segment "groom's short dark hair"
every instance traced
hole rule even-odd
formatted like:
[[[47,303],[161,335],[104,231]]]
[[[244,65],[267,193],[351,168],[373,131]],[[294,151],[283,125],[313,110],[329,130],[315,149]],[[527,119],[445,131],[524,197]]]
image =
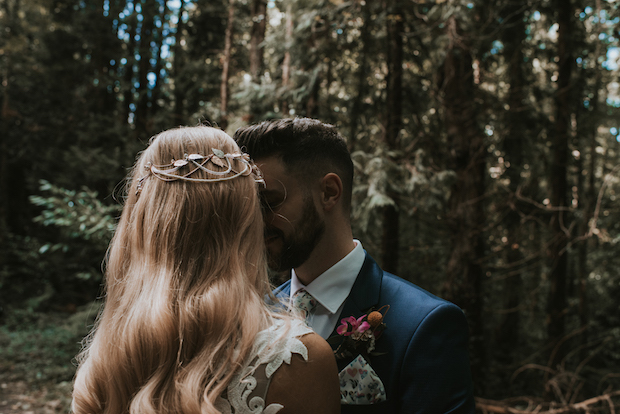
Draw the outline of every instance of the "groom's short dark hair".
[[[326,174],[332,172],[337,173],[343,184],[343,207],[350,212],[353,177],[353,164],[345,140],[333,125],[323,123],[317,120],[308,118],[288,118],[269,121],[264,121],[258,124],[240,128],[234,133],[234,138],[241,149],[249,154],[255,160],[272,156],[279,157],[290,172],[303,182],[322,177]]]

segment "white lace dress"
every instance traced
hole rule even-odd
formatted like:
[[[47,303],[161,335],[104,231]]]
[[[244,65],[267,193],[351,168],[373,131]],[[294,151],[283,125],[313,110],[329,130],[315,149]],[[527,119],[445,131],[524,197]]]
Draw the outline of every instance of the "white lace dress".
[[[300,354],[307,362],[308,356],[308,350],[299,338],[313,331],[301,321],[293,321],[287,333],[287,327],[283,321],[277,319],[271,327],[258,333],[252,351],[248,360],[232,379],[225,394],[217,400],[215,406],[222,414],[271,414],[276,413],[282,409],[283,405],[275,403],[265,406],[265,399],[272,376],[279,367],[284,363],[290,364],[292,354]]]

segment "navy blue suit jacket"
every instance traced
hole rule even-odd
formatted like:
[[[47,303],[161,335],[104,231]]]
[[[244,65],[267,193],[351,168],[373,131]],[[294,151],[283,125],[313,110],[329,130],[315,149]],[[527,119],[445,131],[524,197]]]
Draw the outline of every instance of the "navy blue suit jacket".
[[[370,364],[382,381],[385,387],[387,400],[378,404],[366,405],[342,405],[342,413],[410,413],[423,414],[460,413],[469,414],[474,412],[473,386],[471,377],[468,353],[468,330],[465,316],[459,307],[435,296],[415,285],[382,270],[368,254],[339,318],[353,316],[360,317],[371,307],[377,309],[384,305],[391,305],[384,319],[386,329],[376,343],[376,352],[384,354],[371,357]],[[277,288],[274,293],[280,297],[290,297],[290,280]],[[340,360],[337,367],[342,370],[351,360]]]

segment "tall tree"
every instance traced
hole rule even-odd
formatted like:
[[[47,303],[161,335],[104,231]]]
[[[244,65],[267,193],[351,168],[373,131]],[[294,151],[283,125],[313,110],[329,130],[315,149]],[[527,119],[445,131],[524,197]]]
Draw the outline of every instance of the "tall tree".
[[[385,132],[384,141],[389,152],[400,150],[400,133],[402,126],[403,48],[404,16],[400,0],[386,0],[387,16],[386,20],[387,30],[386,46],[387,54],[386,58],[387,70],[386,80],[387,82],[386,99]],[[393,204],[386,205],[383,209],[382,265],[385,270],[392,273],[398,273],[400,242],[400,214],[399,210],[400,196],[395,186],[388,186],[388,196],[393,200]]]
[[[361,34],[360,38],[361,48],[359,52],[358,65],[359,65],[356,76],[356,93],[352,100],[349,113],[349,148],[352,153],[356,148],[357,135],[363,106],[363,101],[368,93],[368,81],[370,66],[370,56],[372,33],[372,21],[371,6],[372,2],[364,1],[361,5],[361,13],[362,25],[360,29]]]
[[[282,89],[284,90],[284,94],[287,95],[291,80],[291,65],[292,67],[291,49],[293,41],[293,29],[294,25],[293,20],[293,15],[292,0],[289,0],[286,5],[285,22],[285,35],[286,49],[284,53],[284,58],[282,62]],[[289,114],[289,100],[285,97],[280,101],[281,113],[285,116]]]
[[[259,79],[263,69],[264,64],[263,59],[263,45],[267,23],[267,17],[266,0],[252,0],[251,11],[252,24],[250,46],[250,74],[254,83],[259,83]]]
[[[184,40],[185,18],[185,10],[186,4],[185,0],[181,0],[179,9],[175,35],[175,41],[173,49],[173,54],[172,71],[173,75],[176,80],[174,88],[174,108],[172,116],[174,123],[185,123],[186,113],[184,92],[178,83],[179,83],[185,64],[185,59],[183,47]]]
[[[524,162],[524,147],[526,143],[528,132],[523,120],[527,115],[526,88],[524,65],[523,43],[526,37],[525,16],[525,7],[521,1],[508,0],[500,14],[505,17],[502,23],[502,39],[504,47],[504,54],[508,72],[509,89],[507,99],[508,108],[505,113],[504,157],[506,168],[505,175],[508,179],[506,203],[505,207],[508,211],[503,221],[507,239],[506,246],[506,266],[510,275],[505,279],[504,296],[506,313],[497,331],[498,350],[505,363],[511,362],[517,349],[514,345],[520,343],[520,315],[519,308],[522,298],[523,280],[523,251],[520,247],[525,234],[521,220],[523,206],[518,197],[522,182],[521,175]]]
[[[485,165],[486,150],[482,132],[477,128],[475,106],[471,99],[476,95],[472,65],[472,53],[469,39],[462,33],[456,15],[451,15],[445,25],[449,41],[442,70],[443,80],[441,88],[444,92],[442,97],[447,137],[450,150],[450,163],[456,174],[456,183],[452,186],[449,204],[449,219],[452,232],[451,251],[446,270],[446,277],[443,290],[445,297],[462,307],[468,316],[470,325],[473,350],[472,357],[475,377],[480,377],[485,362],[482,335],[482,309],[481,286],[483,275],[481,260],[484,254],[484,244],[482,236],[485,220],[483,208]]]
[[[548,303],[548,336],[553,343],[557,343],[565,333],[565,317],[567,304],[566,289],[568,266],[566,247],[568,239],[567,195],[567,170],[570,136],[569,128],[572,108],[571,101],[571,76],[574,60],[572,56],[571,31],[571,22],[574,9],[571,0],[555,0],[554,4],[557,15],[558,31],[558,68],[557,89],[555,95],[555,123],[553,135],[552,160],[549,180],[551,189],[551,203],[554,208],[551,221],[551,230],[553,239],[549,246],[549,256],[551,263],[549,278],[550,287]]]
[[[229,88],[229,76],[232,51],[232,43],[234,22],[235,10],[235,5],[234,0],[230,0],[228,11],[228,20],[226,28],[224,50],[222,60],[222,73],[220,91],[220,111],[221,115],[220,122],[221,129],[226,129],[228,125],[228,110]]]
[[[592,268],[588,265],[588,256],[595,246],[596,240],[592,232],[592,227],[595,207],[597,202],[596,189],[597,149],[597,131],[601,121],[601,96],[600,91],[603,85],[603,69],[599,63],[603,59],[606,52],[603,42],[598,41],[599,36],[605,31],[603,23],[597,19],[593,26],[597,40],[592,51],[592,56],[586,56],[586,61],[579,71],[580,75],[576,88],[580,90],[579,99],[575,100],[576,110],[577,134],[576,138],[577,142],[576,148],[583,148],[578,159],[577,179],[579,208],[582,212],[577,229],[580,241],[576,249],[577,263],[576,267],[580,321],[582,327],[589,326],[590,320],[588,294],[588,277]],[[600,16],[602,11],[601,0],[595,0],[594,16]],[[582,336],[582,344],[587,344],[589,335],[587,329]],[[588,89],[587,81],[594,76],[593,85]],[[584,95],[592,99],[582,100]],[[583,38],[588,33],[584,29]]]
[[[126,122],[135,115],[134,111],[135,106],[134,95],[135,88],[134,81],[136,75],[135,64],[136,66],[137,43],[136,36],[138,32],[138,13],[133,9],[130,11],[126,12],[124,22],[127,41],[126,46],[128,52],[125,57],[125,62],[123,66],[123,100],[124,106],[122,122]]]
[[[152,101],[151,100],[152,96],[149,77],[153,70],[151,62],[153,55],[152,43],[154,38],[155,14],[158,8],[155,0],[141,0],[142,20],[139,31],[140,38],[139,47],[138,81],[139,85],[137,90],[138,100],[136,106],[135,117],[136,133],[138,137],[146,136],[150,136],[152,132],[152,127],[149,121],[151,110]]]

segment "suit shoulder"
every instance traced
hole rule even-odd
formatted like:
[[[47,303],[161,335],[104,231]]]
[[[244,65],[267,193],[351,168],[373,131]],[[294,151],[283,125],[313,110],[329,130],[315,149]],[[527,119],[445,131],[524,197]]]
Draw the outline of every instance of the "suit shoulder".
[[[387,303],[401,303],[410,306],[414,304],[419,309],[425,309],[429,312],[438,307],[442,307],[453,308],[461,312],[463,311],[456,305],[431,293],[420,287],[410,282],[388,272],[384,272],[381,290],[382,302]]]

